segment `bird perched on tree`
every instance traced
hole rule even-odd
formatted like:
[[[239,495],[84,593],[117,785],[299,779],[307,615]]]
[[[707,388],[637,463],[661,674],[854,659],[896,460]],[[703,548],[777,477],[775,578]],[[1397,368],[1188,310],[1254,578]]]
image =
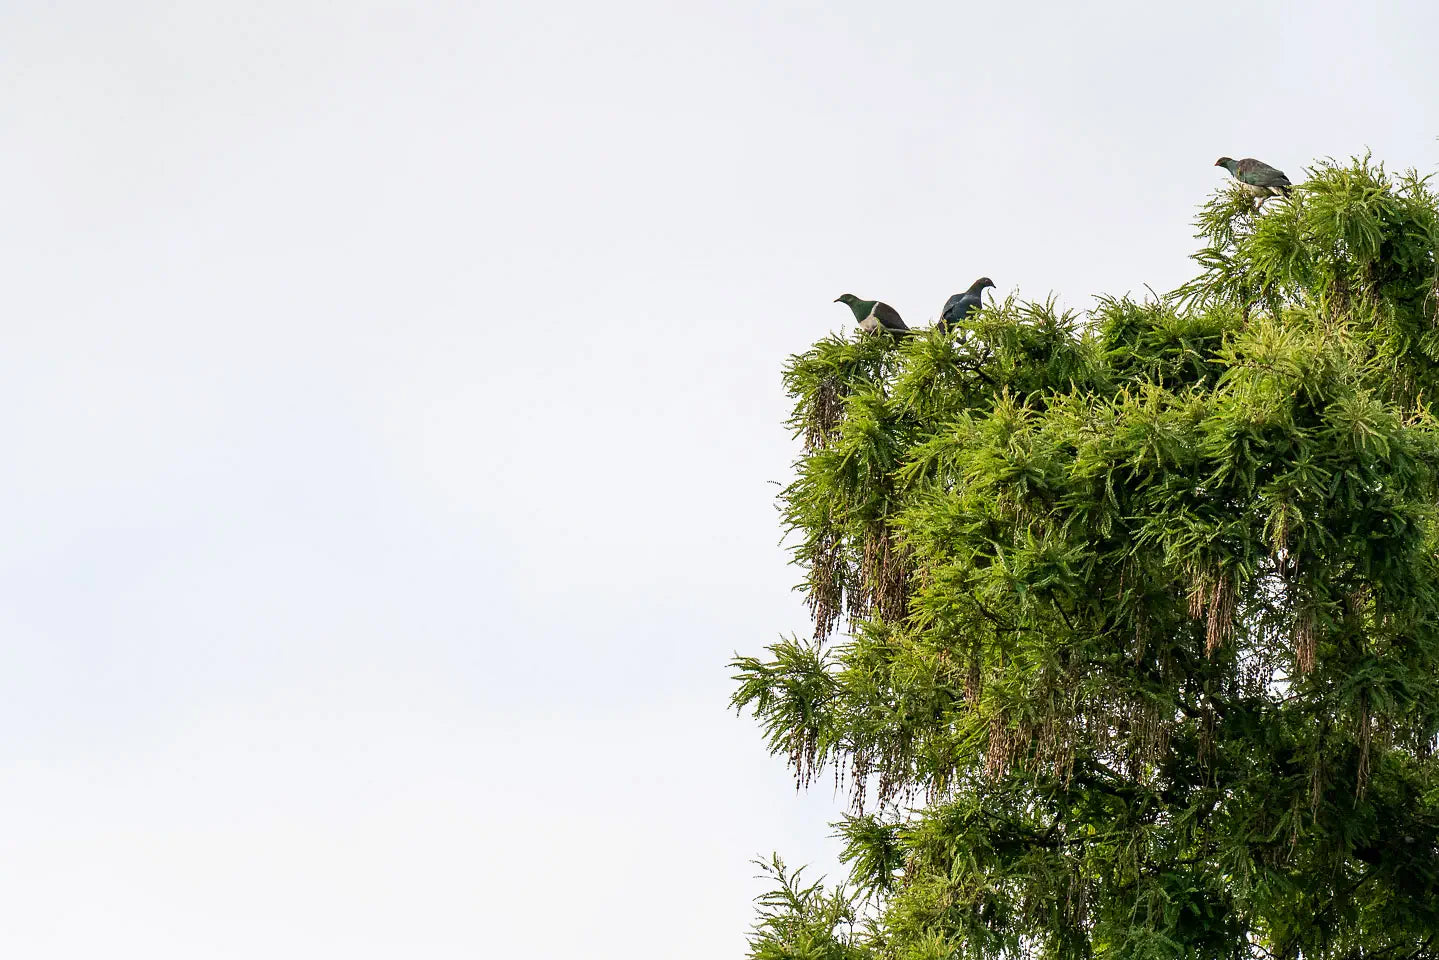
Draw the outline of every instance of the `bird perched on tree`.
[[[1283,172],[1256,159],[1248,158],[1236,161],[1228,157],[1221,157],[1215,162],[1215,166],[1225,167],[1240,184],[1242,188],[1257,198],[1260,205],[1267,199],[1274,196],[1287,196],[1292,188],[1292,183]]]
[[[862,330],[866,333],[874,333],[881,327],[897,337],[908,333],[909,329],[895,309],[884,302],[861,300],[851,294],[844,294],[833,301],[844,303],[851,309]]]
[[[953,295],[946,301],[939,321],[937,325],[942,332],[948,332],[951,324],[959,324],[982,305],[982,290],[987,287],[994,288],[994,283],[987,277],[982,277],[977,280],[963,293]]]

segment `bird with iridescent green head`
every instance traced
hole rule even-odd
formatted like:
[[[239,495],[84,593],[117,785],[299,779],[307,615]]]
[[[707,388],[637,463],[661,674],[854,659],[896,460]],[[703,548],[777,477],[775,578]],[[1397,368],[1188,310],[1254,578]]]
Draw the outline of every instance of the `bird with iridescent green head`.
[[[1248,158],[1237,160],[1227,157],[1221,157],[1215,162],[1215,166],[1224,167],[1238,182],[1242,189],[1258,199],[1260,206],[1266,200],[1275,196],[1288,196],[1293,185],[1285,173],[1254,158]]]
[[[908,333],[909,329],[895,309],[884,302],[862,300],[847,292],[833,302],[845,303],[851,310],[864,333],[874,333],[881,328],[898,337]]]

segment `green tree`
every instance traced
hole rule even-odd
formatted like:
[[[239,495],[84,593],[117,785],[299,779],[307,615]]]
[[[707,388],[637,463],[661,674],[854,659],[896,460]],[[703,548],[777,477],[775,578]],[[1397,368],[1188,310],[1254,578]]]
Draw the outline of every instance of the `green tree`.
[[[839,825],[852,875],[839,890],[769,898],[751,943],[754,958],[1169,957],[1406,958],[1439,956],[1439,444],[1432,406],[1439,393],[1439,207],[1422,176],[1393,176],[1369,159],[1319,163],[1291,198],[1256,211],[1242,194],[1219,194],[1200,210],[1200,276],[1163,299],[1105,299],[1086,316],[1012,299],[976,314],[958,332],[826,340],[791,361],[785,374],[802,449],[795,480],[780,497],[816,630],[737,661],[736,707],[754,712],[773,752],[787,758],[802,785],[829,769],[849,788],[855,808]],[[837,933],[846,909],[869,920]]]

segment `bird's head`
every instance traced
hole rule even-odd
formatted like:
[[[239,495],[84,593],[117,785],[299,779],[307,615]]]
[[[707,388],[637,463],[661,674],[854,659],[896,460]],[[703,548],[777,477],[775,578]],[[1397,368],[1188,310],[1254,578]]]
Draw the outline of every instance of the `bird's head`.
[[[1232,170],[1237,164],[1235,160],[1226,156],[1227,157],[1221,157],[1217,160],[1215,162],[1214,166],[1221,167]]]
[[[992,288],[996,286],[991,279],[987,277],[981,277],[971,286],[971,291],[978,293],[985,288]]]
[[[852,294],[846,293],[835,299],[834,302],[847,304],[852,306],[857,302],[857,298]]]

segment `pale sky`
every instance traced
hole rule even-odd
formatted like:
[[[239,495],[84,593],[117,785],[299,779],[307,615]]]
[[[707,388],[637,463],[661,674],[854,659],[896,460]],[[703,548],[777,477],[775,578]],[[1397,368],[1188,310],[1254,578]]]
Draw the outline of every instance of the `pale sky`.
[[[1190,276],[1194,208],[1225,179],[1214,158],[1256,156],[1299,178],[1314,158],[1372,150],[1392,168],[1439,166],[1439,12],[1431,1],[1398,3],[786,3],[63,2],[11,2],[0,8],[0,174],[4,180],[0,571],[0,956],[40,958],[733,958],[741,955],[757,886],[749,860],[771,852],[834,871],[830,822],[844,805],[825,787],[800,796],[751,723],[727,710],[730,659],[806,625],[773,504],[794,455],[778,376],[786,355],[853,323],[838,294],[885,299],[917,325],[982,273],[1007,292],[1085,307],[1093,294],[1170,288]]]

